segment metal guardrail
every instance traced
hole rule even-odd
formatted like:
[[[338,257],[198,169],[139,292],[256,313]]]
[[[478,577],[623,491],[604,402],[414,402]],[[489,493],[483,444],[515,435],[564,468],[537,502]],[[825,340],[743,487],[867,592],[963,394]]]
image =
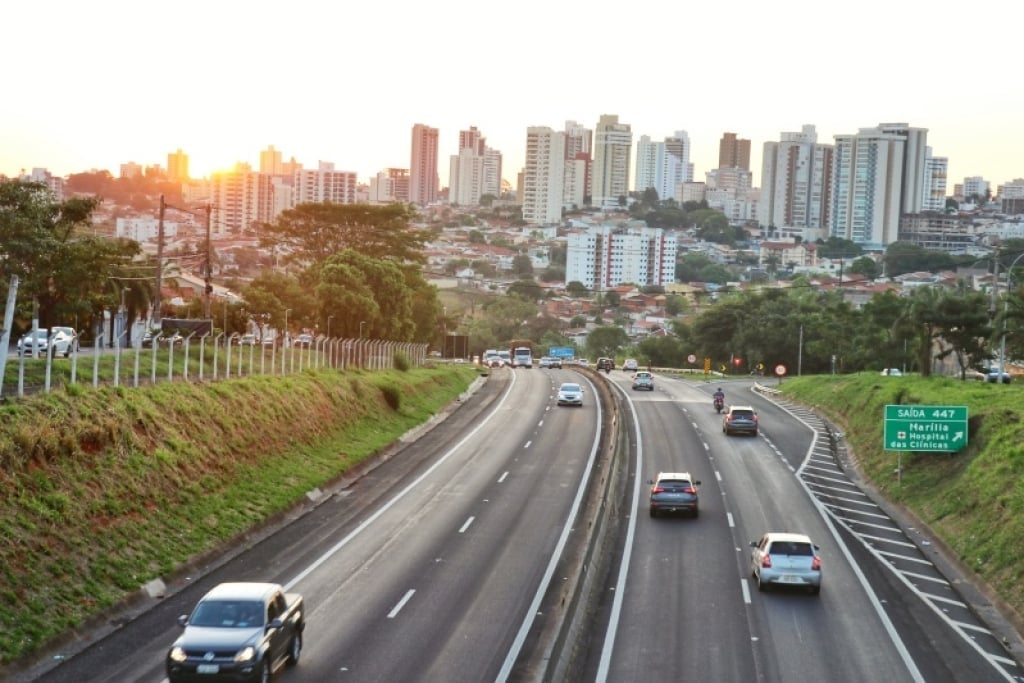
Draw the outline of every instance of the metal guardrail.
[[[169,344],[162,342],[163,335],[156,335],[148,347],[142,347],[141,340],[134,347],[105,346],[100,338],[84,351],[74,342],[67,358],[55,358],[51,348],[36,359],[30,354],[15,353],[15,363],[9,362],[0,389],[0,397],[53,391],[54,386],[133,386],[180,381],[211,381],[256,375],[286,375],[310,369],[358,369],[381,370],[394,368],[396,354],[402,353],[414,367],[423,365],[428,361],[427,344],[384,340],[316,337],[308,344],[275,345],[241,344],[239,334],[204,335],[193,340],[194,333],[179,341],[172,338]],[[12,382],[7,382],[10,374],[16,375]],[[44,363],[42,373],[37,369]]]

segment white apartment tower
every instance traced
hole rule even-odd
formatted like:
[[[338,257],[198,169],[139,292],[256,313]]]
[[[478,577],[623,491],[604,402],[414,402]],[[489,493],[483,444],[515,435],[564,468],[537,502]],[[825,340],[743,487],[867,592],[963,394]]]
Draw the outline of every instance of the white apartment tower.
[[[914,214],[921,213],[926,193],[925,185],[926,179],[927,137],[927,129],[910,127],[908,123],[883,123],[876,126],[882,133],[899,136],[905,140],[904,148],[903,171],[900,181],[901,203],[900,209],[902,214]]]
[[[782,132],[779,142],[766,142],[763,149],[760,196],[757,218],[760,226],[777,228],[790,227],[823,231],[829,224],[831,180],[834,146],[818,144],[815,125],[803,125],[801,132]]]
[[[592,159],[592,144],[593,132],[574,121],[566,121],[565,128],[565,158],[563,204],[568,209],[582,207],[591,195],[590,184],[590,171]]]
[[[449,179],[449,203],[454,205],[475,206],[479,204],[481,196],[485,194],[500,196],[501,153],[486,146],[486,140],[475,127],[460,132],[458,154],[451,157]]]
[[[629,189],[630,160],[632,145],[632,134],[630,125],[619,123],[617,115],[602,115],[595,129],[593,160],[591,174],[592,205],[606,210],[620,208],[620,199],[627,197]]]
[[[829,234],[861,244],[884,247],[897,240],[901,205],[901,184],[903,179],[906,138],[902,135],[884,132],[877,128],[861,128],[858,134],[835,135],[834,168],[831,184]]]
[[[924,196],[922,211],[931,212],[944,212],[947,192],[948,158],[932,156],[932,151],[929,146],[926,153],[925,166]]]
[[[657,193],[659,200],[674,198],[678,186],[684,182],[692,173],[692,166],[689,162],[689,140],[685,131],[677,131],[674,137],[670,137],[661,142],[653,142],[649,136],[643,135],[638,142],[636,152],[635,191],[642,193],[649,189],[654,189]]]
[[[675,266],[677,247],[676,232],[639,224],[623,226],[616,224],[571,231],[567,237],[566,282],[578,281],[589,289],[602,289],[630,282],[639,286],[668,284],[675,281]]]
[[[522,210],[524,222],[531,225],[553,225],[561,222],[564,184],[565,152],[566,137],[564,133],[555,131],[549,127],[528,127],[527,132],[526,155],[523,177],[523,191]]]
[[[274,217],[274,195],[271,175],[253,171],[248,164],[238,163],[233,171],[211,174],[211,204],[212,210],[211,233],[215,236],[223,236],[229,234],[238,234],[255,228],[259,223],[270,222]]]
[[[409,190],[409,201],[420,206],[425,206],[436,201],[439,193],[438,156],[438,129],[421,124],[415,124],[412,131],[411,158]]]
[[[168,176],[171,180],[178,181],[185,181],[189,180],[189,156],[179,147],[176,152],[167,154],[167,160]]]
[[[320,161],[317,169],[299,169],[294,172],[291,206],[308,203],[325,203],[348,204],[357,203],[357,176],[355,172],[349,171],[336,171],[333,163]]]

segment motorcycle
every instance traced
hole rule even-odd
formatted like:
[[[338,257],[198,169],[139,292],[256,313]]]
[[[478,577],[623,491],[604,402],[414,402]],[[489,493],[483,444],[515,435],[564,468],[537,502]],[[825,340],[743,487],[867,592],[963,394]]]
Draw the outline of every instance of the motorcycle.
[[[713,402],[717,413],[721,413],[721,412],[724,407],[724,399],[721,397],[714,397]]]

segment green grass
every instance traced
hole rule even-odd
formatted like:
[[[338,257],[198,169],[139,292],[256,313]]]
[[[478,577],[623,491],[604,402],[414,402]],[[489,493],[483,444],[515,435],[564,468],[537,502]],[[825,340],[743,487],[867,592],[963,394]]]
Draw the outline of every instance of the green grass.
[[[52,392],[5,402],[0,409],[0,594],[0,669],[37,652],[49,641],[124,599],[148,581],[175,572],[196,555],[217,548],[301,499],[309,490],[329,482],[424,421],[464,391],[477,375],[471,366],[448,366],[400,371],[305,371],[284,377],[254,376],[213,383],[166,382],[134,389],[115,387]],[[253,489],[267,493],[253,498]]]
[[[786,378],[780,387],[785,395],[813,407],[841,427],[862,472],[889,499],[916,513],[959,557],[960,561],[979,575],[1019,615],[1024,614],[1024,562],[1020,561],[1024,526],[1024,384],[999,385],[941,377],[882,377],[870,372],[851,375]],[[899,453],[883,449],[884,405],[966,405],[968,409],[968,447],[956,453],[908,452]],[[898,455],[902,461],[901,477],[896,476]]]

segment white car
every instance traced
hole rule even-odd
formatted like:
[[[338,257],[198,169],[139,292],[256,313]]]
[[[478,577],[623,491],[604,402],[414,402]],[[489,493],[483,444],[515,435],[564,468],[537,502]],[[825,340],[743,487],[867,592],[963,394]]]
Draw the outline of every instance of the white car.
[[[761,539],[750,543],[753,549],[751,556],[751,573],[761,592],[769,586],[790,586],[807,588],[813,595],[820,592],[822,577],[822,562],[818,553],[819,549],[808,536],[796,533],[776,532],[768,532],[763,535]]]
[[[636,360],[632,358],[627,358],[624,362],[622,366],[622,371],[635,372],[638,370],[638,364]]]
[[[583,403],[583,389],[581,385],[577,383],[567,383],[562,384],[559,388],[557,396],[557,405],[577,406],[582,407]]]

